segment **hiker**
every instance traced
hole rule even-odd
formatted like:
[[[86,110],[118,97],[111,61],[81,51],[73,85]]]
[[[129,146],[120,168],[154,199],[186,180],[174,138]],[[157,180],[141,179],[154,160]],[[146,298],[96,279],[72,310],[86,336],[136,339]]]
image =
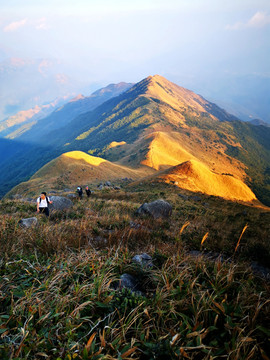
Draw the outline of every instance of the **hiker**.
[[[91,191],[88,186],[86,186],[85,191],[88,198],[90,197],[91,193]]]
[[[82,187],[80,186],[77,187],[77,192],[80,199],[82,199],[83,191],[82,192]]]
[[[42,192],[40,196],[37,200],[37,212],[39,213],[43,213],[47,216],[49,216],[49,204],[50,204],[54,203],[49,199],[51,198],[47,197],[46,192]]]

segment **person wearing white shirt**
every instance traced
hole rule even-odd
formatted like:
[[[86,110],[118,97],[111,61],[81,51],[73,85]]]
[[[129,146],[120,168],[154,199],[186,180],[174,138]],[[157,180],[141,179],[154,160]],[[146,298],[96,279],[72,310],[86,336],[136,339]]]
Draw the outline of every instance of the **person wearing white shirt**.
[[[42,192],[40,196],[37,200],[37,212],[39,213],[43,213],[47,216],[49,216],[49,204],[52,204],[52,202],[49,197],[46,196],[46,192]]]

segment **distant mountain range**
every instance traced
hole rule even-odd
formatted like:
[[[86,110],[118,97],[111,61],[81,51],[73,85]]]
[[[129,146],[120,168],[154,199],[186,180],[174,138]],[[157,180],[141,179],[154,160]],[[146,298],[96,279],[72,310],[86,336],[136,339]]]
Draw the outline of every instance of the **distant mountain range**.
[[[43,58],[34,60],[26,59],[15,57],[8,57],[0,61],[0,120],[4,120],[20,111],[35,108],[37,104],[47,104],[51,102],[55,99],[68,96],[71,97],[77,94],[78,90],[85,86],[85,84],[80,83],[66,75],[63,71],[63,66],[57,60]]]
[[[22,111],[4,121],[0,122],[0,136],[4,136],[5,138],[16,139],[20,141],[35,143],[39,142],[40,133],[45,134],[65,126],[73,119],[83,113],[89,112],[107,100],[118,95],[122,92],[130,88],[133,85],[122,82],[118,84],[111,84],[106,87],[96,91],[90,96],[86,97],[80,94],[67,102],[63,100],[61,105],[59,101],[50,104],[46,106],[36,107],[27,111]]]
[[[77,170],[85,164],[95,169],[95,156],[106,160],[110,167],[118,166],[119,176],[126,170],[133,174],[133,178],[148,176],[194,191],[200,191],[234,200],[255,201],[256,197],[270,206],[270,128],[262,126],[256,126],[240,121],[234,116],[189,90],[172,83],[159,75],[154,75],[147,78],[132,86],[128,84],[118,84],[119,92],[108,100],[104,97],[107,91],[103,89],[96,98],[100,99],[89,109],[86,104],[91,103],[95,97],[78,98],[55,111],[48,117],[40,121],[16,140],[11,141],[2,138],[2,145],[9,149],[18,148],[7,154],[8,160],[0,163],[1,169],[0,179],[2,195],[17,183],[27,179],[43,166],[53,159],[58,159],[47,165],[28,182],[22,184],[11,192],[21,191],[29,194],[38,190],[38,183],[44,187],[43,179],[54,179],[50,186],[65,186],[65,184],[87,183],[101,178],[102,172],[97,176],[91,176],[91,170],[87,171],[88,177],[70,177],[66,158],[72,158],[72,164],[77,163]],[[86,154],[79,159],[63,154],[75,154]],[[38,179],[33,187],[33,179]],[[82,159],[90,155],[92,158]]]

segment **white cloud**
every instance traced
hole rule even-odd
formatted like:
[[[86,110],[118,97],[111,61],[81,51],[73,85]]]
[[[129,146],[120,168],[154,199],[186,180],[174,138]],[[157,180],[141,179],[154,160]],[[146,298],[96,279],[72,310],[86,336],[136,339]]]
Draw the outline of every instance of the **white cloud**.
[[[38,19],[36,22],[36,26],[34,27],[38,30],[47,30],[51,27],[47,24],[47,19],[45,18],[40,18],[42,19]]]
[[[28,21],[28,19],[22,19],[22,20],[10,23],[9,25],[5,26],[3,30],[5,31],[3,32],[10,32],[15,31],[22,27],[26,25]]]
[[[236,22],[235,24],[231,25],[227,25],[226,28],[228,30],[240,30],[248,28],[261,28],[269,24],[270,24],[270,15],[269,15],[265,12],[257,11],[248,21],[244,22]]]

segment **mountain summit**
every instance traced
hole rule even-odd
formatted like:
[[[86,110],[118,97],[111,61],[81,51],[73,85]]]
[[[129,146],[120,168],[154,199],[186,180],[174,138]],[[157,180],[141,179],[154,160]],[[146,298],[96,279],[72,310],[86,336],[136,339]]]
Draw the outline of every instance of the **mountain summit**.
[[[37,170],[48,162],[64,153],[79,151],[116,163],[121,166],[136,169],[145,169],[145,174],[149,174],[148,168],[153,173],[169,171],[164,181],[173,181],[169,169],[176,166],[180,170],[183,163],[188,162],[194,170],[189,176],[189,181],[177,182],[179,187],[190,188],[192,177],[196,178],[196,184],[193,191],[199,191],[214,195],[219,195],[218,189],[224,188],[220,195],[232,199],[250,201],[256,197],[252,192],[247,196],[237,190],[236,184],[241,184],[240,188],[247,190],[245,184],[251,186],[257,196],[263,200],[270,203],[270,189],[267,181],[269,175],[267,170],[270,166],[270,150],[268,145],[270,141],[270,129],[259,126],[244,123],[209,101],[191,91],[177,85],[157,74],[144,79],[118,95],[106,101],[92,110],[81,114],[70,121],[63,126],[44,135],[43,142],[47,146],[42,150],[31,152],[31,161],[33,165],[29,170],[29,175],[33,175],[33,170]],[[211,177],[212,186],[207,187],[205,182],[198,180],[200,174],[205,173]],[[211,189],[217,189],[214,193]],[[34,169],[38,164],[39,168]]]

